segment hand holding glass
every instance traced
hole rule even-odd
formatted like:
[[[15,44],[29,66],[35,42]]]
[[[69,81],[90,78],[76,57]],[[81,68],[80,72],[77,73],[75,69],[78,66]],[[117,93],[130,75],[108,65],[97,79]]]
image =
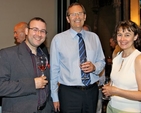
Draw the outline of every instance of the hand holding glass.
[[[107,84],[109,84],[110,80],[109,76],[108,78],[107,76],[106,79],[103,85],[103,86]],[[109,96],[105,96],[103,93],[102,99],[105,100],[110,100],[110,97]]]

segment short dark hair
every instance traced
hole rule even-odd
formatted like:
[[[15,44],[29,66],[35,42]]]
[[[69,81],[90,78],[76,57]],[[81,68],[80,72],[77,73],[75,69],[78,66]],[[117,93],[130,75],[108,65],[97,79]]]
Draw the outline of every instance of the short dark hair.
[[[44,19],[43,19],[39,17],[35,17],[33,18],[28,22],[27,27],[30,28],[30,25],[31,21],[35,20],[40,21],[44,23],[45,23],[46,27],[47,25],[47,24]]]
[[[139,48],[137,47],[141,45],[141,30],[138,25],[134,22],[130,20],[124,20],[126,21],[121,21],[116,25],[113,37],[116,41],[117,39],[117,33],[121,27],[123,31],[127,29],[130,33],[131,31],[134,32],[135,37],[137,35],[139,36],[137,38],[134,42],[134,44],[135,48]]]

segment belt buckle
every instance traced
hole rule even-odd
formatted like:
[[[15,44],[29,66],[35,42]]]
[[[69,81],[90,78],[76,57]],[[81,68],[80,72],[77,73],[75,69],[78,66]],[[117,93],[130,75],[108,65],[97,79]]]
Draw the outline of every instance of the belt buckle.
[[[86,87],[85,86],[81,86],[80,90],[81,89],[82,90],[86,90]]]

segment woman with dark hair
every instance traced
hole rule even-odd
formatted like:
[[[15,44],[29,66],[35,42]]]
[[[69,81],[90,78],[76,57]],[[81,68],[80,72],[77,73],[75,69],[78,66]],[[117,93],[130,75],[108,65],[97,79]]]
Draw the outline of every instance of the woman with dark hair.
[[[112,70],[110,75],[111,79],[111,82],[103,87],[103,92],[106,96],[110,96],[112,98],[111,99],[108,104],[107,109],[107,113],[141,113],[141,68],[141,53],[140,51],[136,49],[140,44],[140,30],[139,26],[135,23],[131,21],[120,21],[115,28],[115,35],[114,35],[116,39],[118,44],[122,50],[113,60]]]

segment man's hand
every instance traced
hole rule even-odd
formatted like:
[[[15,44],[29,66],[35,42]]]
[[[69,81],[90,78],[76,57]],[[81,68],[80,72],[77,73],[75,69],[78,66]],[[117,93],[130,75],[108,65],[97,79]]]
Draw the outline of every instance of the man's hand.
[[[95,71],[95,66],[91,63],[93,62],[88,61],[86,62],[82,64],[81,64],[80,68],[86,73],[89,73]]]
[[[58,102],[53,102],[54,106],[55,112],[60,111],[60,103]]]
[[[37,89],[45,88],[45,87],[48,82],[48,80],[46,80],[46,76],[42,76],[34,78],[36,90]]]

